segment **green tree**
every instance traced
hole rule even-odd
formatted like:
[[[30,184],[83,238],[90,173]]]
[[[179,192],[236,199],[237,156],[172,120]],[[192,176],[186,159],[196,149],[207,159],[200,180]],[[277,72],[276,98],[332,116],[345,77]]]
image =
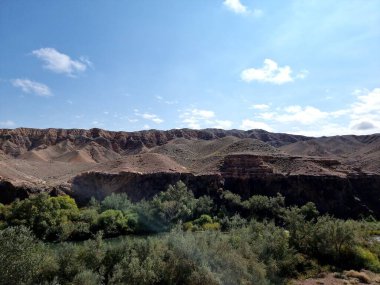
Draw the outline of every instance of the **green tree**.
[[[101,213],[99,216],[97,225],[99,230],[100,230],[104,231],[105,235],[110,236],[114,236],[127,233],[128,229],[128,221],[127,217],[125,217],[122,211],[118,210],[113,210],[109,209]]]
[[[42,246],[35,238],[30,230],[24,227],[10,227],[0,231],[0,284],[33,284],[33,280],[35,280],[43,264],[42,254],[43,250]]]
[[[55,197],[49,197],[48,194],[40,194],[27,199],[12,203],[9,209],[9,214],[6,218],[7,223],[12,226],[23,225],[32,229],[33,231],[39,238],[48,240],[67,239],[70,235],[73,229],[73,225],[72,221],[76,219],[79,214],[79,210],[74,200],[70,197],[66,195]]]
[[[121,193],[117,194],[113,193],[111,195],[106,197],[101,203],[101,212],[102,212],[109,209],[115,210],[119,210],[125,212],[129,211],[131,209],[132,205],[132,204],[128,197],[126,193]]]

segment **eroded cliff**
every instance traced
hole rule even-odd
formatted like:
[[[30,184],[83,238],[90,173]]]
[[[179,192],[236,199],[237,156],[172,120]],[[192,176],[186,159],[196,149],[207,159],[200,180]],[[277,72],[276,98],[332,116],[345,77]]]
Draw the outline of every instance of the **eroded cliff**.
[[[98,129],[87,130],[39,129],[16,129],[14,130],[0,130],[0,203],[8,203],[17,198],[24,198],[34,193],[48,192],[54,195],[66,192],[76,198],[79,203],[84,204],[92,197],[100,199],[111,193],[126,192],[133,200],[148,199],[180,180],[184,181],[197,196],[205,194],[213,196],[219,195],[219,189],[225,189],[241,195],[243,199],[255,194],[274,195],[280,193],[285,196],[288,204],[303,204],[309,201],[315,202],[321,212],[327,212],[343,217],[371,214],[380,217],[380,177],[376,167],[378,160],[375,149],[379,149],[377,135],[364,138],[352,136],[343,140],[339,137],[333,137],[328,140],[328,145],[339,145],[339,149],[330,155],[326,151],[319,155],[312,149],[307,153],[307,145],[326,145],[326,138],[319,139],[283,134],[275,134],[259,130],[245,131],[232,130],[228,131],[211,129],[205,130],[184,130],[125,132],[111,132]],[[363,168],[357,163],[358,153],[364,155],[368,149],[372,150],[368,156],[362,158],[365,163]],[[355,141],[353,154],[350,144]]]

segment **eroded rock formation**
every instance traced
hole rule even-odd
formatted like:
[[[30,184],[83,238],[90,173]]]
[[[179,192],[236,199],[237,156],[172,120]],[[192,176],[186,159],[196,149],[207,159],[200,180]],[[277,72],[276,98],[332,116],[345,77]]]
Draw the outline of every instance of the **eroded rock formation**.
[[[100,200],[111,193],[127,192],[132,200],[147,199],[180,180],[184,181],[197,196],[205,194],[213,196],[218,194],[218,189],[223,188],[247,198],[253,194],[275,195],[280,192],[290,204],[303,204],[309,201],[315,202],[321,212],[328,212],[343,217],[371,214],[380,217],[380,142],[379,135],[317,138],[271,133],[260,130],[242,131],[234,130],[228,131],[212,129],[202,130],[183,130],[127,132],[110,132],[99,129],[83,130],[45,129],[16,129],[14,130],[0,130],[0,203],[8,203],[17,198],[24,198],[33,193],[48,192],[54,195],[66,192],[76,198],[79,203],[85,203],[93,196]]]

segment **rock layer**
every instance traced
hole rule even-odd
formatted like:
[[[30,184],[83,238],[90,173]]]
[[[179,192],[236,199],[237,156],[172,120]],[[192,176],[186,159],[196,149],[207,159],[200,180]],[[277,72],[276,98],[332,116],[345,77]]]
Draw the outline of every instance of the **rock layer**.
[[[284,134],[277,134],[259,130],[244,131],[234,130],[227,131],[214,129],[198,130],[187,129],[163,131],[154,130],[137,132],[112,132],[99,129],[83,130],[48,129],[44,130],[22,128],[13,130],[0,130],[0,203],[8,203],[17,198],[23,199],[34,193],[47,192],[52,194],[67,193],[76,198],[79,203],[84,204],[93,196],[100,199],[111,193],[127,192],[132,200],[148,199],[180,180],[184,181],[197,197],[204,194],[216,196],[221,187],[247,198],[254,194],[275,195],[280,192],[290,204],[303,204],[309,201],[315,202],[321,212],[328,212],[341,217],[350,217],[371,214],[380,217],[380,150],[380,142],[379,135],[365,136],[350,136],[323,138],[313,138]]]

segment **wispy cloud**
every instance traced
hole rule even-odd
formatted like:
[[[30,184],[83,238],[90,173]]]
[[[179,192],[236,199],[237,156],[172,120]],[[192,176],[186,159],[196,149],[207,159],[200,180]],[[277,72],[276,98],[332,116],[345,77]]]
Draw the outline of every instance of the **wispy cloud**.
[[[274,60],[270,59],[265,59],[262,68],[249,68],[242,71],[240,76],[243,81],[248,82],[255,81],[275,84],[280,85],[285,83],[292,82],[297,78],[302,79],[306,78],[308,73],[305,69],[299,73],[293,78],[291,74],[292,74],[292,70],[290,66],[286,66],[280,67]]]
[[[241,14],[253,16],[254,18],[258,18],[262,17],[264,13],[263,10],[256,8],[252,10],[251,10],[246,6],[243,4],[242,4],[240,0],[225,0],[223,3],[223,5],[229,9],[231,11],[237,14]]]
[[[95,120],[91,122],[91,125],[97,127],[103,127],[106,125],[104,123],[96,120]]]
[[[266,110],[270,108],[270,105],[266,104],[255,104],[251,106],[250,109],[262,110]]]
[[[14,86],[20,88],[23,92],[27,93],[31,93],[44,97],[48,97],[53,95],[50,89],[47,85],[34,81],[27,79],[15,79],[11,81],[13,85]]]
[[[263,122],[256,121],[248,119],[244,119],[241,124],[240,127],[240,128],[244,130],[255,129],[262,129],[268,131],[273,131],[273,128],[271,127],[267,124]]]
[[[0,121],[0,127],[5,128],[11,128],[15,126],[15,122],[10,120],[6,120],[4,121]]]
[[[164,123],[164,120],[158,117],[156,114],[145,113],[141,115],[144,119],[149,120],[150,120],[155,123],[158,124],[162,123],[163,121]]]
[[[263,112],[258,114],[257,117],[264,120],[275,122],[282,124],[293,123],[304,125],[309,125],[314,124],[318,122],[331,116],[331,113],[326,112],[322,111],[317,108],[310,106],[303,107],[298,105],[289,106],[282,108],[278,108],[277,111],[269,112]]]
[[[214,111],[194,108],[195,109],[190,109],[186,110],[179,116],[181,120],[188,128],[199,129],[208,127],[213,128],[218,128],[227,129],[232,128],[233,122],[228,120],[220,120],[215,118],[216,116]]]
[[[160,124],[164,122],[165,121],[158,116],[158,115],[150,113],[140,113],[136,108],[134,111],[136,116],[142,117],[143,119],[152,121],[153,122],[157,124]]]
[[[352,94],[356,97],[354,102],[346,108],[328,111],[325,111],[313,106],[307,106],[293,105],[275,108],[274,110],[269,110],[270,106],[267,108],[260,109],[261,105],[257,105],[258,114],[254,117],[260,121],[243,121],[241,128],[246,128],[249,126],[257,126],[261,124],[260,119],[281,129],[286,132],[316,136],[326,135],[359,134],[364,134],[380,132],[380,88],[376,88],[371,91],[365,89],[355,90]]]
[[[243,5],[240,1],[241,0],[225,0],[223,3],[224,6],[235,13],[241,14],[248,13],[248,11],[247,7]]]
[[[225,129],[230,129],[232,127],[233,123],[232,121],[226,120],[215,120],[213,126],[214,128]]]
[[[319,122],[323,119],[327,118],[330,114],[328,112],[324,112],[320,110],[317,108],[310,106],[303,107],[296,105],[292,106],[289,106],[285,108],[284,109],[284,113],[276,116],[275,115],[274,119],[280,122],[286,122],[284,123],[293,122],[297,122],[301,124],[307,125]]]
[[[362,130],[377,129],[377,131],[380,131],[380,88],[376,88],[371,91],[366,90],[362,90],[362,92],[357,92],[357,99],[351,106],[349,113],[351,119],[350,128],[357,130]]]
[[[93,65],[88,59],[84,57],[80,57],[79,60],[74,60],[70,58],[70,56],[60,52],[53,48],[48,47],[32,51],[32,54],[44,62],[44,68],[48,69],[56,73],[60,73],[65,74],[69,76],[75,76],[73,75],[86,71],[87,67]]]
[[[173,101],[165,100],[164,97],[163,97],[159,95],[155,95],[156,100],[157,100],[166,104],[170,105],[177,104],[178,102],[177,100]]]

